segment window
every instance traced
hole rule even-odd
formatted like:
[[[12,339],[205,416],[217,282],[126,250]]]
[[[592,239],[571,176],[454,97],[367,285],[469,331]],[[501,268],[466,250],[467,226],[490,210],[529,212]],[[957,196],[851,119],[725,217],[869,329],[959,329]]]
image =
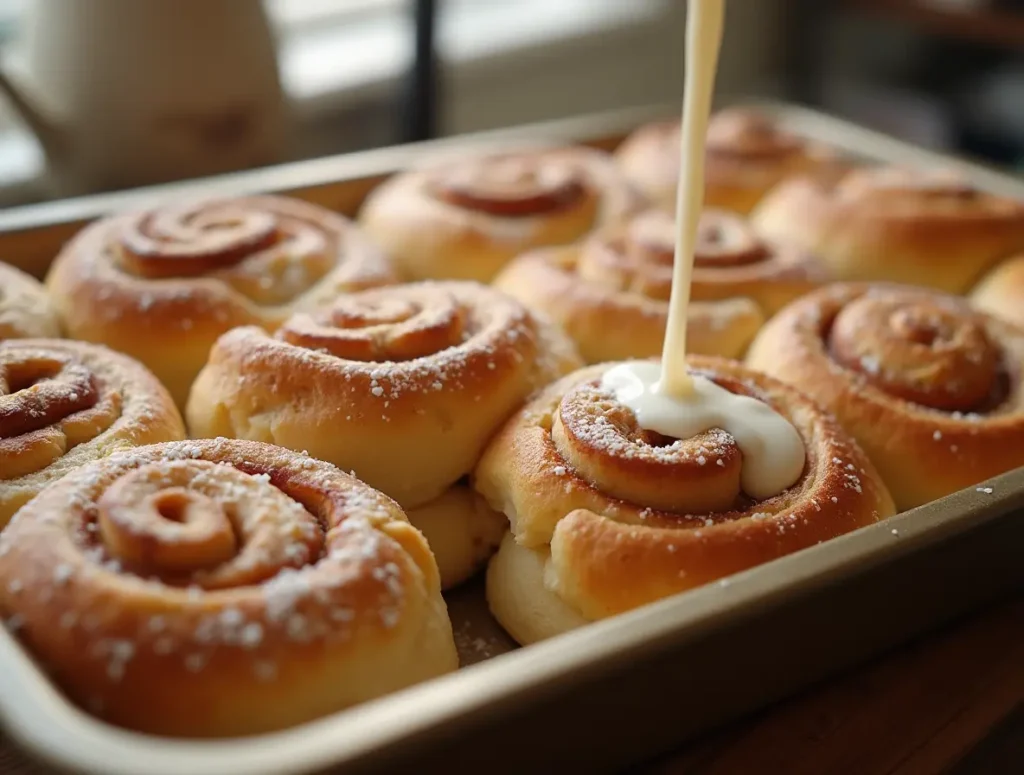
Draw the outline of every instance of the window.
[[[678,25],[666,24],[679,0],[438,0],[437,46],[444,63],[444,77],[459,87],[446,91],[447,131],[476,131],[488,122],[505,124],[544,120],[554,113],[603,109],[616,100],[650,101],[666,78],[675,87],[666,52],[674,51],[679,39]],[[411,61],[413,0],[261,0],[278,34],[280,71],[306,143],[318,153],[338,152],[332,145],[345,122],[362,125],[364,116],[394,111],[391,105]],[[27,131],[16,126],[5,100],[0,94],[0,207],[12,200],[4,198],[12,183],[37,176],[43,164],[41,150]],[[17,37],[19,25],[36,0],[0,0],[0,50]],[[492,99],[499,88],[503,99]],[[556,77],[540,78],[549,71]]]
[[[384,11],[392,11],[408,4],[408,0],[264,0],[264,4],[272,20],[285,34],[296,31],[333,24]]]
[[[17,31],[17,26],[19,21],[28,5],[31,0],[0,0],[0,45],[4,44],[14,37]]]
[[[273,23],[286,33],[365,16],[369,14],[395,10],[407,4],[407,0],[262,0]],[[35,0],[0,0],[0,46],[16,37],[19,22]]]

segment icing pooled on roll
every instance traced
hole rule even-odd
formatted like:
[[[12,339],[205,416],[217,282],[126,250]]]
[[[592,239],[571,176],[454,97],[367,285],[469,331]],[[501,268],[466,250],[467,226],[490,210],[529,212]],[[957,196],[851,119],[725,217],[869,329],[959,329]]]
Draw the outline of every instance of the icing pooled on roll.
[[[792,424],[764,402],[731,392],[706,377],[691,376],[692,392],[684,397],[673,396],[659,388],[663,370],[655,362],[635,362],[612,367],[602,378],[602,386],[612,391],[618,401],[632,409],[641,427],[671,438],[686,439],[718,427],[733,436],[744,458],[740,484],[747,495],[760,500],[782,492],[798,480],[805,465],[804,442]]]

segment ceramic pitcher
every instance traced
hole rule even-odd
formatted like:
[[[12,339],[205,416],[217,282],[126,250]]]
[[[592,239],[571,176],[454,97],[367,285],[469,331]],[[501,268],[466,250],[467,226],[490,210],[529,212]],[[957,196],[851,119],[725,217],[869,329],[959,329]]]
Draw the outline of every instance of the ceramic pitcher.
[[[0,89],[41,142],[48,160],[48,181],[62,195],[156,183],[272,163],[281,156],[287,122],[273,35],[262,3],[257,0],[37,0],[30,5],[23,34],[0,72]]]

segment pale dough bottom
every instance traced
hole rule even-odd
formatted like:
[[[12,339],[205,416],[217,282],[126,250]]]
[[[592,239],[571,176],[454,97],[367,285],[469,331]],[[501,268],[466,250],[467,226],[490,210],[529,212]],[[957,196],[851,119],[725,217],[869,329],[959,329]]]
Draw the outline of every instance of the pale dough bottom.
[[[481,497],[464,485],[455,485],[435,499],[419,507],[405,509],[410,521],[425,537],[437,561],[443,589],[447,590],[467,580],[477,572],[494,552],[508,526],[508,521],[503,515],[490,509]]]
[[[545,570],[549,557],[549,548],[531,549],[518,544],[510,532],[505,534],[498,551],[489,564],[486,589],[488,602],[492,613],[505,630],[522,646],[549,638],[590,623],[545,584]]]

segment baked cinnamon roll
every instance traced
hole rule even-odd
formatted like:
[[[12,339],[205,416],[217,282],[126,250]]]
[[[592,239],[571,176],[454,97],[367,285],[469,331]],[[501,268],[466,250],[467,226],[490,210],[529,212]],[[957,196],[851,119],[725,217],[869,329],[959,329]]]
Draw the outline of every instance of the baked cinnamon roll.
[[[754,109],[730,108],[715,113],[710,120],[706,140],[705,177],[705,205],[748,214],[768,191],[789,176],[810,174],[828,181],[833,179],[850,165],[838,153],[820,144],[788,132]],[[621,168],[633,185],[659,206],[671,210],[675,208],[680,170],[680,121],[656,122],[640,128],[623,142],[616,154]]]
[[[1020,374],[1024,358],[1024,329],[972,310],[964,299],[909,286],[849,283],[831,286],[809,294],[780,312],[760,333],[747,356],[749,365],[794,385],[835,415],[871,457],[901,510],[926,503],[1024,464],[1024,391]]]
[[[45,487],[75,469],[119,450],[157,442],[184,439],[185,432],[181,418],[165,388],[142,366],[128,357],[96,345],[65,340],[24,339],[0,341],[0,528],[7,523],[16,511]]]
[[[925,286],[948,292],[963,293],[994,263],[1024,249],[1024,202],[982,192],[954,172],[917,170],[883,166],[854,170],[833,186],[807,179],[795,179],[778,186],[751,215],[754,226],[767,238],[789,241],[816,254],[838,279],[854,281],[884,281]]]
[[[977,309],[1002,318],[1024,329],[1024,253],[1013,257],[999,264],[984,276],[969,293],[971,302]]]
[[[672,281],[676,229],[671,215],[661,210],[647,210],[622,224],[612,225],[575,246],[536,250],[514,260],[495,280],[493,285],[552,318],[572,337],[588,363],[659,355],[663,345]],[[721,210],[705,210],[699,223],[688,313],[687,343],[688,353],[740,357],[765,319],[791,300],[823,283],[828,273],[806,252],[761,240],[740,215]]]
[[[557,330],[502,293],[476,283],[452,281],[402,285],[350,294],[318,315],[296,315],[272,336],[255,327],[239,328],[220,337],[195,384],[186,412],[193,436],[231,436],[275,443],[332,462],[397,500],[438,551],[446,588],[466,579],[489,556],[504,530],[504,518],[481,506],[464,484],[490,437],[532,392],[581,364],[570,342]]]
[[[272,330],[296,311],[314,309],[334,299],[340,293],[387,284],[395,279],[387,260],[345,218],[317,206],[286,197],[262,196],[182,205],[103,219],[85,228],[58,255],[46,281],[69,337],[108,345],[141,361],[167,386],[178,405],[183,407],[192,381],[205,362],[211,345],[221,333],[240,325],[257,325]]]
[[[75,471],[21,510],[0,538],[0,610],[8,626],[73,701],[111,723],[152,734],[191,737],[217,737],[255,734],[299,724],[455,669],[457,657],[436,566],[424,540],[393,501],[326,463],[268,445],[222,439],[155,445],[115,454]]]
[[[692,357],[691,372],[708,378],[731,392],[764,401],[793,425],[806,447],[804,471],[796,482],[780,494],[758,501],[742,490],[743,458],[733,437],[717,427],[688,439],[667,438],[641,428],[634,413],[602,386],[602,375],[615,364],[603,364],[579,370],[545,389],[506,424],[486,450],[475,474],[476,489],[511,520],[511,530],[488,568],[487,593],[492,613],[516,640],[525,644],[697,587],[880,520],[894,513],[893,502],[868,458],[838,424],[804,395],[774,379],[723,358]]]
[[[22,338],[58,338],[61,334],[59,322],[43,285],[34,278],[11,265],[0,263],[0,340]]]
[[[481,155],[397,175],[371,192],[360,213],[360,223],[409,279],[462,279],[488,282],[512,257],[539,246],[573,243],[598,226],[618,220],[644,204],[638,194],[626,183],[607,154],[587,147]]]

